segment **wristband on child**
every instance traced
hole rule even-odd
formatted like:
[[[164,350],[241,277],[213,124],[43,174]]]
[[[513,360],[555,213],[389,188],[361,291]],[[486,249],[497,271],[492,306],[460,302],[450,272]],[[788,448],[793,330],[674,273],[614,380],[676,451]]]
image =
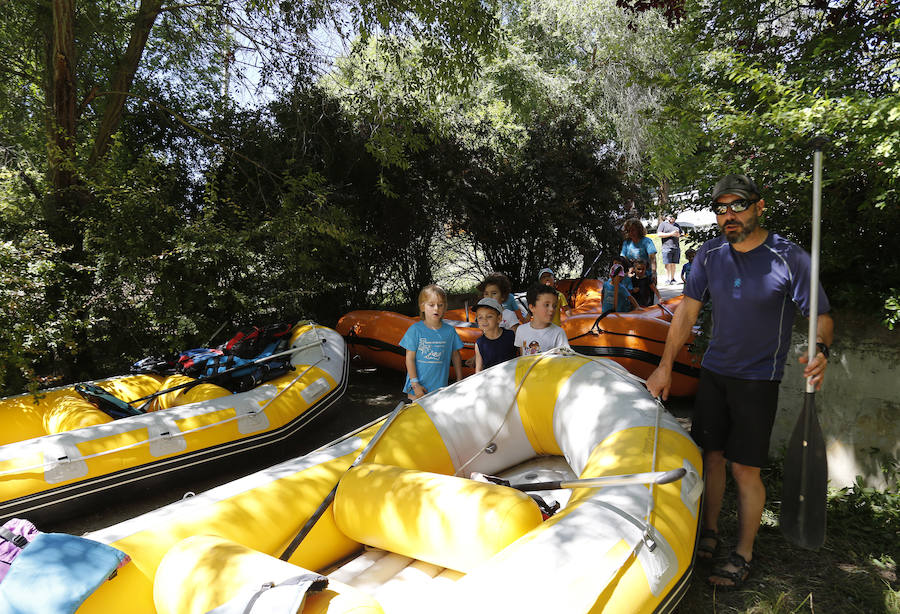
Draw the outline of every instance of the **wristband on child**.
[[[410,379],[410,383],[413,384],[419,383],[419,379],[415,377],[411,377]]]

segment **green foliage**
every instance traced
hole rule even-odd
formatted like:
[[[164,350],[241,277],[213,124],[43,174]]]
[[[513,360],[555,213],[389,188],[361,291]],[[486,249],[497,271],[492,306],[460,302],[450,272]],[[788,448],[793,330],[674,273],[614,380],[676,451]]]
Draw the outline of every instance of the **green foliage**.
[[[883,321],[884,325],[890,330],[893,330],[900,322],[900,292],[895,288],[891,288],[889,297],[885,302],[884,307],[885,315]]]
[[[756,179],[767,202],[765,226],[803,245],[809,245],[812,152],[807,142],[817,134],[829,137],[824,163],[822,280],[835,304],[865,310],[881,309],[900,275],[900,261],[892,247],[892,229],[900,220],[898,184],[896,117],[900,116],[900,93],[895,49],[900,35],[900,23],[885,4],[841,2],[805,8],[764,1],[754,12],[739,2],[689,4],[687,18],[677,30],[682,45],[695,50],[679,66],[676,79],[667,83],[676,89],[679,105],[666,110],[685,138],[695,145],[676,152],[679,190],[697,189],[706,196],[717,177],[729,172],[746,172]]]
[[[755,613],[832,612],[855,612],[895,614],[898,603],[897,568],[898,519],[900,515],[900,499],[895,491],[877,491],[859,485],[830,493],[827,505],[828,526],[825,545],[814,553],[797,547],[785,541],[778,524],[782,487],[783,465],[777,461],[762,469],[761,477],[766,487],[766,502],[761,526],[754,546],[753,573],[742,591],[716,591],[705,583],[702,575],[692,584],[678,608],[678,612],[705,612],[715,603],[716,611]],[[737,537],[738,526],[737,498],[733,480],[729,477],[718,527],[727,544]]]
[[[0,84],[0,169],[2,185],[4,304],[23,293],[30,298],[3,312],[6,338],[0,351],[0,389],[17,390],[41,373],[69,380],[123,370],[125,362],[141,355],[198,343],[224,322],[306,313],[332,318],[340,308],[363,300],[379,282],[368,270],[357,275],[358,259],[377,254],[372,268],[399,251],[384,248],[388,231],[371,240],[364,206],[346,208],[342,178],[329,176],[329,134],[319,141],[319,156],[303,152],[302,137],[291,117],[281,117],[285,138],[271,138],[272,116],[258,108],[243,116],[224,94],[242,85],[246,90],[308,82],[321,60],[314,52],[315,29],[333,22],[344,35],[396,34],[395,50],[416,49],[432,80],[454,90],[474,78],[477,57],[492,50],[497,30],[493,7],[483,2],[372,2],[240,3],[224,0],[211,3],[165,5],[145,1],[140,12],[133,3],[77,4],[71,18],[40,3],[0,4]],[[360,190],[389,192],[392,180],[366,156]],[[70,57],[50,57],[54,34],[70,28],[74,38]],[[336,139],[347,149],[378,147],[345,132]],[[64,91],[75,102],[74,117],[50,103]],[[69,73],[54,85],[53,68],[65,64]],[[309,108],[304,130],[318,122],[316,108]],[[47,138],[58,133],[67,139],[48,147]],[[125,110],[120,119],[108,113],[121,102]],[[119,80],[120,69],[131,67],[134,76]],[[146,34],[146,47],[130,46]]]
[[[222,323],[312,316],[328,323],[350,308],[409,302],[448,259],[471,278],[498,268],[524,288],[541,265],[568,268],[618,250],[621,204],[631,199],[645,210],[671,192],[708,189],[720,174],[739,170],[751,173],[765,189],[767,227],[806,245],[810,202],[809,137],[823,132],[831,138],[825,165],[822,278],[834,303],[881,310],[889,328],[900,319],[896,289],[900,268],[891,230],[899,226],[900,93],[896,52],[900,22],[887,3],[839,1],[800,7],[772,0],[751,7],[742,2],[573,0],[293,3],[223,1],[166,6],[155,16],[127,89],[123,115],[104,137],[105,112],[115,106],[114,78],[142,16],[128,3],[78,4],[72,25],[76,45],[70,87],[77,106],[69,142],[47,146],[62,118],[51,114],[52,12],[41,3],[0,4],[0,104],[0,298],[0,387],[13,392],[48,375],[69,379],[122,371],[124,361],[205,341]],[[317,54],[321,26],[350,43],[347,55],[330,63]],[[241,106],[228,96],[241,89]]]
[[[900,468],[896,459],[873,448],[869,453],[874,457],[881,459],[883,476],[887,485],[887,489],[878,489],[866,486],[862,476],[858,476],[855,484],[829,494],[829,521],[832,534],[839,530],[841,537],[852,551],[863,552],[864,544],[884,539],[891,544],[897,544],[900,539]],[[895,570],[898,562],[896,549],[887,548],[883,550],[876,549],[871,554],[870,564],[885,571]],[[900,591],[887,590],[886,606],[890,600],[897,607]]]
[[[579,120],[562,109],[551,109],[548,117],[526,132],[526,141],[515,154],[493,152],[485,149],[460,151],[463,160],[454,160],[455,171],[447,170],[443,191],[447,192],[451,216],[449,222],[471,245],[472,253],[480,255],[484,262],[473,261],[471,265],[483,275],[492,270],[504,271],[513,281],[515,287],[523,288],[532,283],[535,272],[544,266],[571,268],[580,260],[592,261],[598,250],[607,254],[619,250],[620,237],[616,225],[620,208],[630,187],[611,156],[599,156],[596,152],[605,146]]]
[[[0,343],[4,349],[4,360],[0,361],[0,386],[8,383],[18,389],[30,384],[35,390],[39,384],[45,385],[51,381],[36,372],[34,362],[48,347],[57,349],[66,323],[60,316],[49,312],[43,298],[47,288],[58,279],[62,269],[57,263],[59,253],[45,233],[37,231],[27,231],[14,241],[0,240]]]

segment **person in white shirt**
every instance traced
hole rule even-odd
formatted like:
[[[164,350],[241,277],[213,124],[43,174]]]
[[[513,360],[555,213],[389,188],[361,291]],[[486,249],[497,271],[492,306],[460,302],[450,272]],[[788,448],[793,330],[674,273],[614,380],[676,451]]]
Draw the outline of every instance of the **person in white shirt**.
[[[564,330],[559,326],[553,324],[552,320],[557,308],[557,291],[552,287],[538,283],[529,288],[526,295],[528,306],[532,313],[532,318],[530,322],[520,325],[516,330],[515,342],[520,355],[531,355],[541,353],[556,347],[569,347],[568,339]]]

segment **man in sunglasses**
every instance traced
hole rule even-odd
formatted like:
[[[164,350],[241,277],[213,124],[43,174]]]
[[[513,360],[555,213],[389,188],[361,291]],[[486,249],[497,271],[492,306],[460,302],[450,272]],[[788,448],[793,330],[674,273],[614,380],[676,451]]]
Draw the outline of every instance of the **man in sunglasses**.
[[[718,523],[726,481],[726,461],[730,461],[737,489],[739,525],[735,551],[707,578],[712,585],[739,588],[749,576],[754,544],[765,502],[765,488],[760,477],[760,468],[767,464],[769,442],[777,407],[778,388],[787,358],[796,308],[808,317],[810,309],[810,256],[801,247],[759,225],[765,203],[756,184],[746,175],[726,175],[713,188],[712,207],[723,235],[704,243],[697,252],[684,291],[685,296],[672,321],[660,365],[645,383],[651,394],[667,399],[675,354],[688,339],[704,301],[711,301],[713,327],[708,349],[703,356],[691,435],[704,451],[706,490],[698,558],[713,559],[719,542]],[[828,300],[820,284],[818,289],[817,340],[819,352],[803,373],[817,389],[822,385],[834,329]],[[806,353],[798,361],[807,364]]]

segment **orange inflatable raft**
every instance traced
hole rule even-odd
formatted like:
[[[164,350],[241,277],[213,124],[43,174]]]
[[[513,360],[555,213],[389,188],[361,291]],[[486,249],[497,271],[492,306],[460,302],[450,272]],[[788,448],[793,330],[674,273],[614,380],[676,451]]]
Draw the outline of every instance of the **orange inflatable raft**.
[[[564,294],[572,307],[570,317],[562,316],[562,324],[572,349],[583,355],[610,358],[640,378],[647,378],[659,363],[672,317],[683,299],[679,296],[656,305],[624,313],[602,314],[602,282],[596,279],[568,280],[559,281],[557,289]],[[418,319],[394,312],[373,310],[357,310],[344,315],[335,327],[348,344],[352,356],[369,363],[405,372],[405,350],[399,345],[403,334]],[[692,338],[679,350],[674,367],[670,394],[676,396],[690,396],[696,393],[699,374],[700,356],[690,353]],[[461,352],[463,361],[473,358],[475,340],[482,334],[475,323],[475,311],[468,307],[446,311],[445,322],[455,326],[464,346]],[[464,366],[464,375],[470,375],[474,369]]]

